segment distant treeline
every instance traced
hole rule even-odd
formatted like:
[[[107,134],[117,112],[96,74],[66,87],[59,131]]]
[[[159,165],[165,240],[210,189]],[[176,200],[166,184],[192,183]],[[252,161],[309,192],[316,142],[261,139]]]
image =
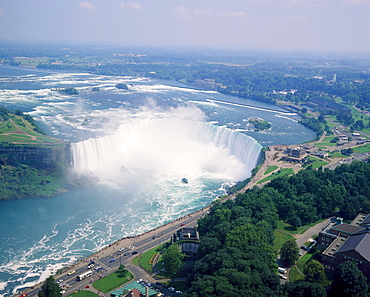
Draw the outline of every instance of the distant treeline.
[[[196,80],[213,79],[220,85],[214,89],[223,93],[251,99],[264,102],[273,103],[277,100],[282,99],[297,103],[305,102],[308,98],[320,96],[332,102],[334,97],[341,97],[346,101],[353,102],[361,108],[370,108],[370,75],[351,67],[314,67],[308,64],[303,65],[298,63],[278,62],[278,59],[245,65],[203,62],[191,60],[187,62],[183,60],[169,62],[152,60],[148,57],[137,58],[127,57],[119,60],[102,61],[94,64],[85,62],[77,63],[66,62],[61,64],[57,63],[40,63],[37,67],[42,68],[66,70],[76,69],[104,75],[139,75],[162,79],[179,81],[190,84],[194,83]],[[282,91],[298,90],[293,93],[282,94],[274,91]],[[336,81],[332,82],[333,75],[336,74]],[[320,71],[320,77],[316,76]]]

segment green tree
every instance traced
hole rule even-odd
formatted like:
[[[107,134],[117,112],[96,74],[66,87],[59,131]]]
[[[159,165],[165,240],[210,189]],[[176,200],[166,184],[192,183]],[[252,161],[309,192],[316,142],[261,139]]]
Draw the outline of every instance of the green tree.
[[[121,264],[118,269],[117,272],[118,277],[121,277],[122,278],[126,276],[128,271],[126,270],[124,265]]]
[[[56,284],[55,280],[53,276],[51,276],[47,278],[44,283],[41,287],[41,289],[38,294],[38,297],[62,297],[61,289],[57,283]]]
[[[173,277],[175,275],[182,265],[182,260],[183,260],[185,256],[184,255],[180,250],[178,245],[176,244],[172,244],[163,254],[162,256],[164,267],[169,276]]]
[[[356,216],[356,211],[354,207],[352,202],[347,201],[339,211],[339,215],[346,220],[351,220],[355,218]]]
[[[329,292],[330,297],[338,296],[345,297],[363,297],[368,296],[368,287],[366,279],[362,272],[361,272],[353,261],[346,261],[337,266],[334,272],[333,283],[332,281],[331,286]]]
[[[301,226],[302,224],[300,218],[297,216],[293,216],[289,221],[289,222],[293,227],[297,227],[296,228]]]
[[[281,258],[286,265],[294,265],[297,260],[298,260],[299,256],[299,248],[295,239],[293,238],[292,238],[283,245],[280,251],[281,255]]]
[[[288,293],[286,297],[326,297],[327,295],[325,288],[318,284],[304,281],[296,281],[298,282],[287,283],[283,288],[284,291]]]
[[[311,260],[306,263],[305,263],[303,271],[305,275],[305,280],[311,282],[319,283],[323,282],[326,278],[324,270],[324,266],[319,262],[315,260]]]

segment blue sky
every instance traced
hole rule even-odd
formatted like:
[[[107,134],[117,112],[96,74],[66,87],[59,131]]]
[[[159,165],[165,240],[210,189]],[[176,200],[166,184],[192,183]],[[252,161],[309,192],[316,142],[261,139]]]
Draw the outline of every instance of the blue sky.
[[[5,40],[49,41],[58,42],[106,42],[127,45],[148,45],[254,49],[285,51],[356,52],[370,52],[370,0],[193,0],[139,0],[135,1],[105,0],[0,0],[0,39]]]

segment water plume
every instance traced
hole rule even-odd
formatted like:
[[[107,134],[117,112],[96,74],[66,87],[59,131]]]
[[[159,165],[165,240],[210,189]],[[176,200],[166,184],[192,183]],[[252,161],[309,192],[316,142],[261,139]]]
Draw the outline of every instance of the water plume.
[[[254,139],[242,133],[206,122],[203,114],[199,109],[192,107],[171,108],[165,112],[154,109],[143,108],[140,112],[121,120],[116,132],[97,138],[90,138],[72,145],[73,149],[74,169],[81,174],[87,173],[98,177],[101,183],[119,186],[124,186],[142,184],[153,184],[164,181],[178,182],[183,176],[193,181],[206,178],[235,182],[249,177],[252,169],[256,166],[259,159],[261,147]]]

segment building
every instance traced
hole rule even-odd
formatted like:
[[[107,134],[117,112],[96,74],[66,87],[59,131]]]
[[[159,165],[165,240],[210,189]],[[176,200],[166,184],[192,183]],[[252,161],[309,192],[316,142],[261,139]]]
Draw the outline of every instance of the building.
[[[337,113],[349,115],[351,113],[351,109],[343,105],[321,98],[310,98],[306,103],[306,105],[322,110],[330,114],[337,114]]]
[[[199,235],[196,229],[194,228],[181,228],[183,229],[179,229],[173,236],[173,241],[175,242],[181,240],[191,240],[199,242]]]
[[[173,242],[182,241],[178,244],[181,250],[186,256],[184,260],[184,263],[181,269],[184,271],[191,271],[194,265],[197,258],[197,254],[199,245],[199,234],[196,228],[182,228],[177,231],[173,236]]]
[[[125,297],[144,297],[147,295],[142,294],[140,291],[135,288],[134,288],[130,291],[128,291],[130,292],[126,294]]]
[[[306,149],[302,148],[304,147],[297,146],[299,147],[292,147],[294,148],[287,147],[285,154],[281,159],[283,161],[287,161],[297,163],[303,163],[308,154],[307,153]]]
[[[203,79],[205,80],[197,79],[199,80],[195,80],[193,85],[196,87],[203,89],[217,90],[222,87],[222,84],[216,82],[215,79]]]
[[[330,223],[319,233],[318,242],[318,248],[323,249],[321,262],[327,271],[334,271],[336,267],[344,261],[351,260],[355,262],[370,283],[370,215],[360,214],[349,224],[343,223],[339,217]]]

